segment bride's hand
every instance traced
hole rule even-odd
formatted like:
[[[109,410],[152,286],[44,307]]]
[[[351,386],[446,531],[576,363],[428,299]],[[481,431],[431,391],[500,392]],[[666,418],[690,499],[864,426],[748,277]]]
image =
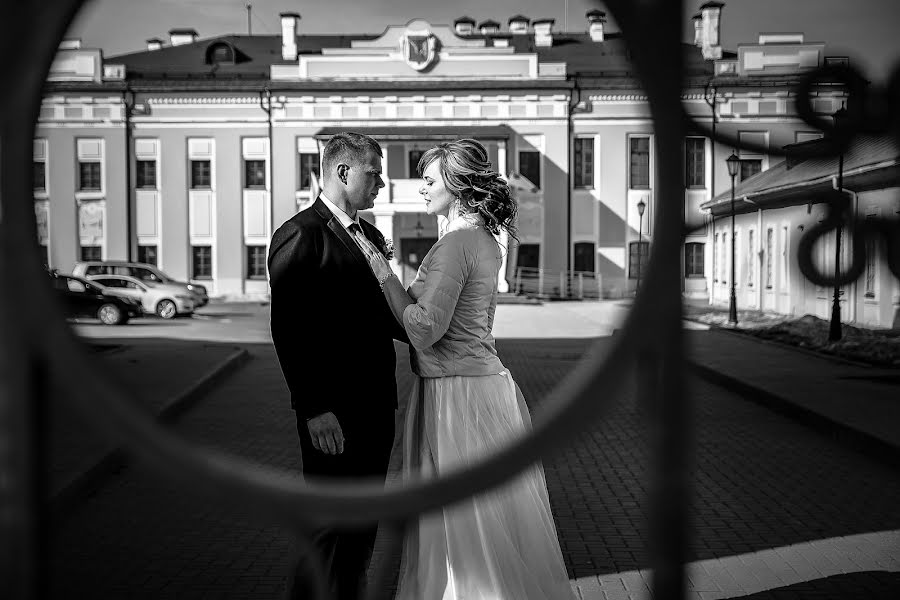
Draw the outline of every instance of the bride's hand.
[[[363,251],[366,256],[369,265],[377,279],[380,281],[392,275],[393,271],[389,263],[378,249],[367,239],[362,235],[359,240]]]

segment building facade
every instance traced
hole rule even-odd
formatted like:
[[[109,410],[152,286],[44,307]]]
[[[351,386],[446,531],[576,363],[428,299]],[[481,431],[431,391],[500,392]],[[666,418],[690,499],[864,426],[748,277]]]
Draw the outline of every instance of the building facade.
[[[590,11],[582,32],[556,32],[553,21],[513,16],[504,32],[496,22],[459,18],[451,27],[418,20],[387,28],[381,35],[304,35],[297,13],[281,14],[282,35],[230,35],[201,40],[194,29],[173,29],[167,42],[154,38],[139,52],[108,58],[73,41],[62,44],[48,80],[35,141],[35,206],[41,243],[50,266],[67,272],[78,259],[131,259],[155,263],[174,277],[202,282],[216,296],[254,296],[267,294],[266,253],[273,229],[314,200],[321,148],[332,133],[349,130],[371,134],[383,145],[386,186],[367,216],[397,247],[394,269],[408,283],[437,234],[436,220],[424,213],[415,166],[422,152],[439,141],[471,136],[485,143],[496,169],[508,177],[520,206],[519,244],[510,247],[506,275],[512,285],[519,266],[553,283],[573,272],[595,275],[605,297],[632,294],[652,243],[657,183],[654,135],[647,99],[631,67],[623,37],[607,31],[604,12]],[[686,58],[685,111],[699,123],[772,148],[816,135],[792,113],[790,89],[798,73],[824,64],[824,45],[805,43],[800,36],[768,36],[733,53],[723,52],[718,35],[722,3],[707,2],[696,17],[696,43],[683,45]],[[694,229],[685,246],[685,293],[714,298],[716,290],[710,274],[714,260],[707,214],[699,208],[729,184],[723,161],[732,151],[698,133],[685,140],[685,218]],[[766,153],[741,151],[746,176],[769,167]],[[823,95],[820,110],[831,113],[835,103]],[[569,293],[561,282],[554,293]]]
[[[735,285],[737,305],[740,310],[760,310],[794,316],[814,315],[826,320],[831,317],[834,288],[818,285],[808,280],[799,270],[800,238],[824,221],[828,213],[827,194],[842,187],[850,204],[842,237],[840,269],[846,273],[854,256],[853,233],[860,223],[871,220],[897,221],[900,210],[900,145],[888,138],[861,137],[850,146],[844,155],[804,159],[791,156],[739,185],[735,191],[735,229],[731,229],[731,196],[729,190],[702,207],[718,218],[711,233],[712,243],[718,249],[711,273],[712,302],[727,306],[731,283],[731,235],[734,235]],[[886,240],[883,235],[865,235],[857,259],[864,262],[861,276],[855,281],[842,287],[839,294],[841,321],[869,327],[900,328],[900,280],[889,270]],[[820,273],[830,276],[835,272],[836,234],[830,231],[821,236],[812,247],[812,263]],[[796,145],[806,147],[815,141]]]

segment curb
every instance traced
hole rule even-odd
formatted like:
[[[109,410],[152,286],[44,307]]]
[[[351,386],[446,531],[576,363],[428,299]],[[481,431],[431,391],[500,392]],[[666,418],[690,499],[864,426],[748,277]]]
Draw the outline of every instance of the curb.
[[[118,446],[101,455],[96,462],[79,473],[48,499],[47,506],[52,519],[58,520],[73,510],[80,502],[94,494],[109,477],[127,467],[129,462],[126,452]],[[197,380],[189,388],[166,403],[157,413],[155,419],[160,423],[171,423],[192,407],[209,391],[250,359],[250,354],[246,349],[241,348],[232,353],[228,357]]]
[[[714,330],[732,335],[740,336],[744,339],[748,339],[761,344],[767,344],[776,347],[800,353],[813,357],[819,358],[843,365],[869,369],[888,369],[893,368],[888,366],[880,366],[862,362],[847,358],[831,354],[824,353],[784,343],[774,340],[762,338],[749,333],[742,333],[727,327],[723,327],[715,324],[707,323],[688,317],[683,317],[683,319],[695,323],[704,325]]]
[[[690,360],[686,360],[688,368],[707,382],[732,392],[749,401],[756,403],[852,448],[875,460],[894,468],[900,468],[900,448],[870,434],[796,404],[782,397]]]

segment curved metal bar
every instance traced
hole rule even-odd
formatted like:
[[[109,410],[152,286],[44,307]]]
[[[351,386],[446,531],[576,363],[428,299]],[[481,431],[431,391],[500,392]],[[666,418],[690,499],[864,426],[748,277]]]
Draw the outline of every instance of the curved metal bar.
[[[33,126],[37,118],[45,75],[54,57],[57,44],[80,4],[77,0],[67,0],[48,6],[42,3],[6,3],[0,31],[0,53],[7,58],[0,66],[0,78],[8,84],[0,98],[0,263],[0,279],[17,284],[0,289],[0,361],[0,541],[0,596],[15,600],[43,596],[46,591],[41,569],[45,562],[44,549],[45,539],[40,457],[42,445],[40,415],[46,398],[36,378],[44,366],[33,345],[29,328],[36,316],[21,306],[21,298],[36,288],[40,266],[34,234],[35,226],[30,184]]]
[[[645,318],[654,311],[654,335],[640,335],[637,342],[648,363],[643,376],[651,381],[646,397],[651,403],[653,474],[650,492],[650,552],[653,571],[653,597],[662,600],[682,599],[686,588],[685,564],[687,559],[688,537],[687,517],[690,485],[689,458],[690,423],[688,399],[684,389],[684,346],[682,323],[680,251],[683,237],[683,194],[681,184],[681,155],[685,131],[681,101],[683,54],[664,50],[680,46],[680,28],[671,26],[682,16],[682,1],[660,0],[627,3],[623,0],[608,0],[606,4],[622,27],[623,35],[637,72],[647,93],[655,131],[660,185],[655,203],[655,234],[646,281],[637,295],[630,317]]]
[[[849,237],[851,248],[849,265],[840,269],[838,277],[822,273],[814,261],[814,245],[824,236],[845,226],[844,215],[849,205],[848,200],[844,194],[836,190],[830,190],[823,194],[828,210],[825,219],[810,228],[800,239],[798,246],[798,265],[802,274],[812,283],[824,287],[845,286],[857,280],[864,274],[868,252],[866,243],[868,238],[882,238],[888,248],[887,257],[888,267],[894,275],[900,277],[900,219],[871,218],[855,220],[848,229],[853,233]]]

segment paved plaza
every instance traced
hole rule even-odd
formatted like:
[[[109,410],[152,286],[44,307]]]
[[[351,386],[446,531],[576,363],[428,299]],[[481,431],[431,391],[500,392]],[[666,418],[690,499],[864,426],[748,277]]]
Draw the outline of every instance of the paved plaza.
[[[740,369],[715,382],[695,368],[686,378],[691,403],[692,465],[691,531],[688,598],[900,598],[900,483],[895,466],[847,440],[756,401],[741,389],[726,384]],[[185,488],[137,463],[106,472],[71,494],[54,527],[49,554],[51,597],[132,598],[280,598],[290,575],[293,548],[289,532],[243,506],[235,506],[201,490]],[[189,404],[169,426],[190,442],[284,470],[286,477],[296,477],[301,465],[293,413],[268,334],[267,309],[264,305],[213,305],[196,318],[169,323],[150,321],[108,338],[111,329],[83,323],[75,327],[81,335],[112,348],[97,354],[123,382],[136,373],[151,385],[132,399],[153,412],[168,404],[159,398],[178,395],[174,388],[194,389]],[[606,413],[571,436],[569,443],[544,461],[551,502],[570,579],[580,599],[650,598],[646,524],[651,465],[648,418],[634,391],[635,373],[623,373],[627,384]],[[521,386],[536,421],[540,419],[547,394],[571,371],[591,344],[610,351],[627,306],[611,302],[498,307],[495,331],[501,357]],[[734,334],[700,330],[690,332],[692,360],[727,371],[726,357],[742,350],[714,336]],[[399,345],[398,366],[402,410],[411,382],[405,348]],[[376,546],[375,567],[386,562],[396,572],[399,561],[382,536]],[[211,372],[214,361],[232,361],[226,371],[197,391],[193,380]],[[865,382],[869,394],[890,396],[891,385]],[[754,341],[741,351],[764,359],[768,347]],[[76,425],[85,440],[96,440],[88,425]],[[788,396],[792,391],[772,388],[770,395]],[[155,373],[153,356],[167,357]],[[55,410],[70,410],[57,398]],[[832,371],[849,368],[826,362]],[[400,467],[394,456],[393,477]]]

